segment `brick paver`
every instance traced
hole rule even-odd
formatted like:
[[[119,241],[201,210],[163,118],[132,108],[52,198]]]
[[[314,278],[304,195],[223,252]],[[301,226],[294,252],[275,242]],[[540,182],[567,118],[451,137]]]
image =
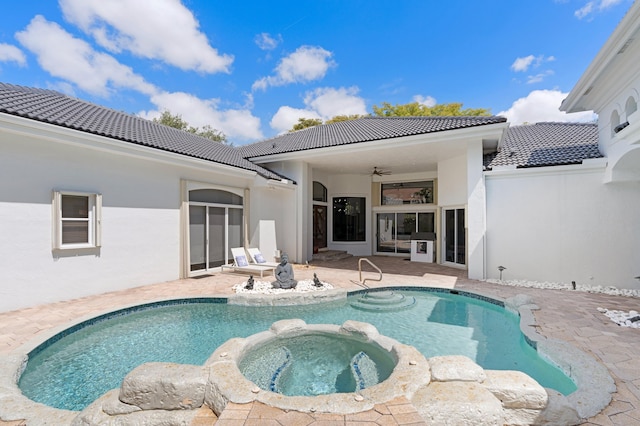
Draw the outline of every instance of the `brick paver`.
[[[398,258],[372,256],[368,257],[385,273],[381,282],[366,281],[371,286],[415,285],[464,289],[506,299],[517,294],[529,294],[541,309],[535,312],[538,332],[545,336],[566,341],[589,354],[608,368],[614,378],[617,388],[612,403],[599,414],[584,424],[591,425],[640,425],[640,330],[620,327],[597,311],[598,307],[625,311],[640,310],[640,299],[567,290],[545,290],[504,286],[466,279],[466,271],[437,265],[405,261]],[[246,280],[246,276],[230,273],[215,273],[208,277],[181,280],[28,308],[17,311],[0,313],[0,353],[8,353],[30,342],[41,340],[56,328],[69,325],[79,319],[128,305],[170,298],[197,296],[222,296],[230,294],[233,285]],[[411,404],[405,399],[378,405],[369,412],[349,417],[334,414],[286,412],[259,404],[230,404],[219,419],[206,407],[199,411],[193,425],[296,425],[379,425],[424,424]],[[360,288],[353,282],[358,280],[357,259],[353,258],[333,262],[317,263],[307,266],[296,265],[296,279],[311,279],[315,272],[321,280],[342,288],[355,289]],[[22,426],[22,421],[0,421],[1,426]],[[365,264],[365,277],[374,278],[378,275]]]

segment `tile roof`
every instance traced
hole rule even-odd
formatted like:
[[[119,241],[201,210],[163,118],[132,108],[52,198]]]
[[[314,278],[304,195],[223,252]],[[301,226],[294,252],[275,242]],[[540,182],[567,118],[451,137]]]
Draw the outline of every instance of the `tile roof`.
[[[459,129],[506,122],[506,118],[495,116],[488,117],[466,116],[457,117],[368,117],[347,121],[321,125],[282,135],[267,140],[244,146],[238,148],[245,158],[254,158],[269,155],[307,150],[379,140]]]
[[[598,127],[596,123],[559,123],[548,122],[510,127],[506,132],[500,152],[484,155],[484,166],[488,169],[499,166],[515,166],[519,168],[574,164],[579,164],[585,159],[603,157],[598,148]]]
[[[280,176],[243,158],[238,149],[190,133],[166,126],[129,114],[117,111],[68,96],[55,91],[0,83],[0,112],[93,134],[213,162],[253,171],[266,178],[281,180]]]

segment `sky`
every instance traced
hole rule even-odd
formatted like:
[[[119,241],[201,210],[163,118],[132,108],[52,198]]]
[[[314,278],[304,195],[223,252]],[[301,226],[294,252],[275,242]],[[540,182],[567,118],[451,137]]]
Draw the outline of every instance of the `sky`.
[[[429,105],[460,102],[464,108],[486,108],[493,114],[505,116],[512,125],[548,121],[594,121],[592,112],[565,114],[557,109],[630,7],[633,0],[396,0],[295,0],[243,1],[193,0],[30,0],[12,3],[0,16],[0,82],[55,90],[94,103],[151,119],[167,109],[197,128],[208,125],[223,132],[235,146],[274,137],[290,129],[300,117],[328,119],[337,115],[370,114],[374,105],[420,102]]]

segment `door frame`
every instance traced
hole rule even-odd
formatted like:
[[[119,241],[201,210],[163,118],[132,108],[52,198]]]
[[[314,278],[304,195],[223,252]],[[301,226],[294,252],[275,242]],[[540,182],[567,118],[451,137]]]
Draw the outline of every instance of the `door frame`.
[[[467,268],[468,261],[467,234],[466,236],[467,224],[467,211],[466,206],[462,205],[460,206],[449,206],[441,208],[441,251],[442,255],[441,260],[441,264],[459,268]],[[454,211],[454,233],[453,237],[454,241],[454,250],[453,254],[455,261],[447,261],[447,240],[449,236],[447,232],[447,211]],[[458,224],[459,223],[458,219],[459,211],[462,211],[464,220],[462,229],[459,229]],[[456,261],[460,256],[458,249],[461,247],[464,251],[464,263],[460,263]],[[460,232],[463,232],[462,246],[457,243],[460,238]]]

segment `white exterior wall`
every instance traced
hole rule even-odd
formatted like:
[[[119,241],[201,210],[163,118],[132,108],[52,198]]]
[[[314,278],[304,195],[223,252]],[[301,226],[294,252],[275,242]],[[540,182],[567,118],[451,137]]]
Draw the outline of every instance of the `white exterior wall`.
[[[437,182],[438,188],[438,204],[440,207],[463,206],[467,203],[467,156],[463,155],[438,162],[438,178]]]
[[[498,278],[497,266],[504,266],[503,279],[518,279],[570,283],[575,280],[578,285],[615,286],[621,288],[640,288],[640,282],[633,277],[640,276],[640,228],[636,225],[640,205],[640,182],[630,182],[603,184],[604,167],[590,168],[586,166],[555,167],[486,173],[487,205],[487,278]]]
[[[485,185],[482,167],[482,159],[483,151],[481,142],[477,142],[468,144],[467,165],[467,205],[465,221],[465,225],[467,229],[467,261],[468,277],[471,279],[483,279],[485,274],[484,267],[484,238],[486,230],[485,218],[486,206],[486,200]]]
[[[4,242],[0,245],[0,311],[4,311],[176,279],[180,276],[180,179],[244,188],[254,181],[250,173],[223,174],[213,171],[218,167],[211,163],[198,168],[180,164],[185,161],[168,162],[60,143],[19,134],[2,132],[0,138],[0,234]],[[98,249],[66,250],[52,251],[52,190],[68,190],[102,194],[102,247]],[[149,148],[149,158],[154,155]]]

